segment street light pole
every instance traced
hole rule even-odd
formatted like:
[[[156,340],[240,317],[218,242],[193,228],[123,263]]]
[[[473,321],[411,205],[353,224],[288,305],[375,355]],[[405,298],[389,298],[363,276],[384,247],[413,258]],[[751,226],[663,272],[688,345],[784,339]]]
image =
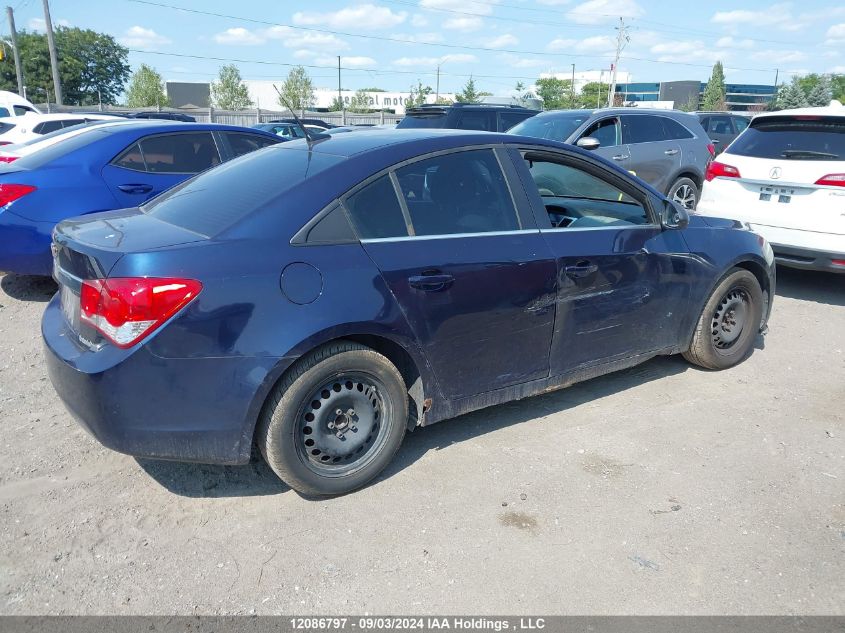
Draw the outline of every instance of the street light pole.
[[[575,92],[575,64],[573,63],[571,64],[572,68],[571,91],[571,108],[575,109],[575,100],[574,96]]]
[[[25,91],[23,83],[23,76],[21,63],[18,50],[17,37],[14,19],[13,8],[7,6],[6,10],[7,12],[14,58],[17,81],[18,89],[18,93],[25,98]]]
[[[59,106],[63,105],[61,82],[59,73],[58,60],[49,8],[49,0],[43,0],[44,13],[45,19],[45,26],[51,62],[52,72],[56,101]]]

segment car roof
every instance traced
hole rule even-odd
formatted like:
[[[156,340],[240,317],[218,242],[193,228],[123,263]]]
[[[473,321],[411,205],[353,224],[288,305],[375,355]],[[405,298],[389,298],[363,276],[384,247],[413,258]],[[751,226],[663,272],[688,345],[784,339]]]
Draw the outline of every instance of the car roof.
[[[184,132],[193,130],[198,131],[218,130],[223,131],[237,131],[264,134],[271,137],[276,137],[259,129],[227,124],[173,121],[161,119],[136,119],[132,118],[106,123],[95,127],[103,131],[114,134],[127,130],[142,131],[149,130],[159,132],[168,132],[173,131]]]
[[[755,115],[755,119],[781,116],[828,116],[845,117],[845,105],[833,99],[828,106],[790,109],[762,113]]]

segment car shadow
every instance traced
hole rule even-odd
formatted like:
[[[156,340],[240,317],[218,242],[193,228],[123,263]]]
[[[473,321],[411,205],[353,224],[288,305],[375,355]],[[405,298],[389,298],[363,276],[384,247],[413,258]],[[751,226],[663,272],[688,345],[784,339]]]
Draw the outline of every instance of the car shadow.
[[[841,274],[796,269],[779,266],[777,270],[776,295],[805,301],[809,301],[837,306],[845,306],[845,275]],[[776,301],[773,309],[778,310]]]
[[[0,286],[5,294],[12,298],[22,301],[48,302],[56,292],[58,288],[53,278],[41,276],[21,275],[13,273],[5,273],[0,281]]]
[[[543,420],[539,418],[563,412],[601,398],[692,369],[691,365],[678,356],[656,358],[632,368],[589,380],[557,391],[476,411],[429,427],[421,427],[408,434],[393,461],[375,481],[382,481],[409,467],[430,451],[436,451],[517,424],[531,424],[525,431],[530,432],[539,425],[553,425],[564,429],[568,423],[567,419]],[[289,487],[282,483],[255,452],[251,462],[244,466],[223,466],[183,463],[143,459],[136,460],[144,471],[170,492],[181,496],[206,498],[264,496],[290,491]]]

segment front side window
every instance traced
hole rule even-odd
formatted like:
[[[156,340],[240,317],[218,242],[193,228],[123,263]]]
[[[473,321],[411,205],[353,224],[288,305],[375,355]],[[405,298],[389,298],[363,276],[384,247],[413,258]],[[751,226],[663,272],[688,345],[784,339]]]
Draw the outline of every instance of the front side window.
[[[737,134],[740,133],[748,127],[750,120],[746,118],[742,117],[735,117],[733,119]]]
[[[221,160],[213,138],[210,132],[199,132],[197,133],[183,133],[153,136],[142,139],[140,145],[147,172],[158,173],[198,173],[219,164]]]
[[[731,134],[732,130],[730,117],[726,116],[711,116],[709,119],[709,123],[706,131],[711,134]]]
[[[519,226],[515,208],[504,175],[493,151],[484,149],[456,152],[418,161],[396,170],[396,175],[415,235],[422,236],[518,230]]]
[[[224,132],[229,143],[230,149],[233,157],[237,157],[268,146],[276,144],[275,140],[258,135],[246,133]]]
[[[646,209],[628,193],[606,180],[575,166],[528,154],[525,160],[533,181],[548,213],[551,227],[568,229],[614,227],[649,224],[650,220]]]
[[[602,119],[590,126],[582,136],[596,138],[599,142],[601,147],[611,147],[620,145],[620,137],[618,121],[616,117]]]
[[[622,117],[622,139],[623,143],[632,144],[650,142],[662,141],[666,139],[663,125],[660,117],[649,115],[631,115]]]

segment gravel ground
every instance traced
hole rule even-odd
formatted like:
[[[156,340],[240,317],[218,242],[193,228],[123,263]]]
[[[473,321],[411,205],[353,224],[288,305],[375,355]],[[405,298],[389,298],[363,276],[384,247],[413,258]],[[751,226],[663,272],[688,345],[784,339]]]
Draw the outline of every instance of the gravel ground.
[[[356,493],[327,501],[309,501],[289,490],[260,462],[238,468],[138,460],[106,450],[79,428],[62,407],[45,375],[39,332],[40,311],[55,289],[49,281],[10,275],[0,278],[0,614],[466,613],[493,614],[845,614],[845,277],[782,270],[770,331],[749,360],[728,372],[697,371],[678,358],[655,359],[642,366],[546,395],[477,412],[409,435],[396,461],[376,484]]]

